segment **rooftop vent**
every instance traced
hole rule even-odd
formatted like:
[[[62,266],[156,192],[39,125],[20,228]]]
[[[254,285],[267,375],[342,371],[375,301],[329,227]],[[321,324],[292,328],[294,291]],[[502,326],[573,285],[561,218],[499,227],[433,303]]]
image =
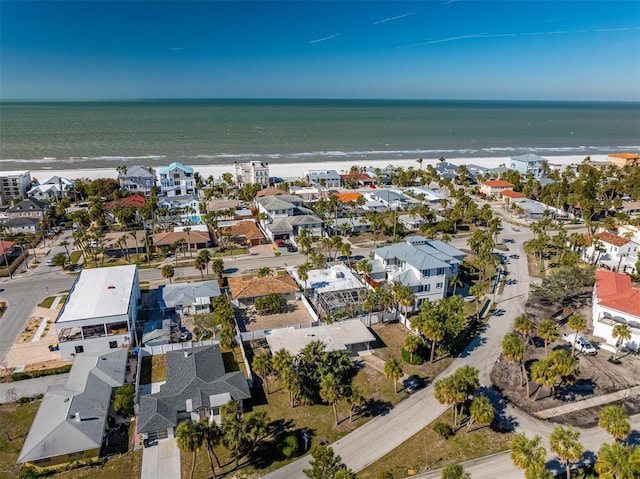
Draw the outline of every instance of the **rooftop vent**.
[[[109,284],[108,289],[116,289],[116,286],[114,285],[110,285]]]

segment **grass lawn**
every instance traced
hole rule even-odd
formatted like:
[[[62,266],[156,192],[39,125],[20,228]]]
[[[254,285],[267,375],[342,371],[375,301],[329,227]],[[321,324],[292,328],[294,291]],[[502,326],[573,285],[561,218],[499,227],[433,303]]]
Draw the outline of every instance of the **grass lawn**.
[[[410,469],[417,473],[421,473],[441,468],[447,465],[459,463],[476,458],[507,450],[514,433],[507,433],[497,432],[488,427],[481,427],[474,424],[468,434],[465,427],[459,429],[456,434],[445,440],[433,431],[430,425],[375,463],[358,473],[358,479],[376,479],[381,471],[388,471],[398,478],[407,476]],[[436,420],[451,425],[451,414],[449,410]]]
[[[69,262],[73,265],[77,264],[82,256],[82,252],[80,251],[72,251],[70,255],[70,257]]]
[[[45,308],[50,308],[52,305],[56,297],[57,296],[50,296],[46,298],[43,301],[37,305],[40,307]]]
[[[166,380],[166,354],[161,355],[145,356],[142,359],[140,377],[140,384],[149,384]]]
[[[0,319],[6,310],[7,308],[7,307],[5,302],[1,301],[0,302]]]

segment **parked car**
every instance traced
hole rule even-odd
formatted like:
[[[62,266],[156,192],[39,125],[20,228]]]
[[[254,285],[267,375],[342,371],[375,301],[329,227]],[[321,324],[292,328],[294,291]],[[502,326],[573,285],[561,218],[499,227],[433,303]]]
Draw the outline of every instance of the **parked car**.
[[[588,355],[593,355],[597,354],[597,350],[589,341],[582,337],[578,336],[575,342],[575,349],[579,352],[584,353]],[[574,339],[576,338],[576,333],[562,333],[562,340],[563,340],[573,346]]]
[[[47,266],[54,266],[53,259],[54,258],[47,258],[46,263]]]
[[[284,247],[285,245],[285,244],[284,240],[280,239],[276,239],[275,242],[275,244],[279,247]]]
[[[290,252],[296,252],[298,251],[297,247],[291,244],[287,244],[286,247],[287,251]]]

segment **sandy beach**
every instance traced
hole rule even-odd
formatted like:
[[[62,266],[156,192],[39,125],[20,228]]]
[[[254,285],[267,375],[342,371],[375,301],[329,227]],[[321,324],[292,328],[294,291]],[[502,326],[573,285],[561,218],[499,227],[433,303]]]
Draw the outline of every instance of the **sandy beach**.
[[[270,175],[288,180],[304,177],[304,172],[311,169],[332,169],[342,173],[347,173],[353,164],[366,167],[383,168],[389,165],[406,168],[411,167],[420,168],[416,160],[383,160],[360,162],[355,159],[344,161],[310,162],[288,163],[270,163]],[[59,176],[71,179],[83,178],[92,179],[109,177],[114,178],[118,176],[115,167],[107,168],[83,169],[45,169],[31,170],[31,176],[43,181],[53,176]],[[511,157],[486,157],[484,158],[447,158],[448,162],[458,165],[465,164],[475,164],[491,168],[502,165],[509,166]],[[233,172],[233,164],[224,164],[220,165],[184,165],[191,166],[203,177],[207,178],[211,175],[216,179],[226,172]],[[563,168],[568,165],[582,163],[584,156],[572,155],[574,156],[545,156],[551,167]],[[425,168],[430,164],[435,166],[438,162],[437,158],[430,159],[424,158],[421,168]],[[591,155],[592,161],[606,161],[606,155]]]

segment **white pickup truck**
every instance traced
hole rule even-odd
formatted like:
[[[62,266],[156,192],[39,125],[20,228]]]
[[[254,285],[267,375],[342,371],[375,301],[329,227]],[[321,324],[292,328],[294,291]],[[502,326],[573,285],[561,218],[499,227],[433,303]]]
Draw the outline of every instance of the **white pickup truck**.
[[[589,355],[593,355],[597,354],[597,350],[589,341],[579,335],[575,341],[575,349],[579,352]],[[576,337],[576,333],[562,333],[562,339],[570,345],[573,345],[574,341]]]

